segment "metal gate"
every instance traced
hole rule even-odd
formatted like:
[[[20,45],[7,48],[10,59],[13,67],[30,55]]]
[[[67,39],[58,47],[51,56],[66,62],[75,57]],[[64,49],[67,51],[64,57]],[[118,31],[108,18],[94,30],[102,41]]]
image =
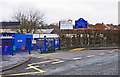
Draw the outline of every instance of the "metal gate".
[[[57,50],[58,49],[60,49],[60,38],[39,38],[41,39],[36,39],[36,44],[33,45],[33,49],[36,50],[40,51],[41,53],[45,53]]]
[[[28,51],[30,55],[31,48],[31,43],[32,45],[31,40],[31,38],[26,38],[26,51]]]
[[[2,39],[2,55],[13,55],[14,51],[13,50],[13,39]]]

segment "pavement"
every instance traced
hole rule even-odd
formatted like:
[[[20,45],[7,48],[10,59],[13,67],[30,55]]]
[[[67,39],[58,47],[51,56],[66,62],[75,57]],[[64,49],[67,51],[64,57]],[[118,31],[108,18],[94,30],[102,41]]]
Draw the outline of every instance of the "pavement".
[[[5,71],[11,69],[20,65],[24,63],[30,59],[31,58],[29,54],[27,53],[17,53],[17,54],[13,56],[11,55],[0,56],[0,67],[1,71]]]
[[[1,76],[1,72],[2,72],[12,69],[21,65],[27,62],[31,59],[31,57],[36,55],[39,53],[36,51],[31,51],[31,54],[28,54],[28,52],[24,52],[16,53],[16,54],[12,56],[13,55],[8,55],[0,56],[0,72],[1,70],[0,74]],[[39,54],[38,58],[39,57],[43,57],[49,55],[49,53],[45,53],[47,54]]]

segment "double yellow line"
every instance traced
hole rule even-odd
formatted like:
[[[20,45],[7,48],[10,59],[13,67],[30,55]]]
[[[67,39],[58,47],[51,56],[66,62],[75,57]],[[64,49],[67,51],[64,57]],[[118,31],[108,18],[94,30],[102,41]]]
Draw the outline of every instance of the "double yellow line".
[[[58,61],[60,59],[50,59],[50,60],[39,62],[34,63],[26,65],[29,67],[37,71],[38,72],[26,72],[15,74],[3,75],[6,76],[14,76],[27,75],[31,75],[38,74],[46,72],[45,71],[41,69],[34,66],[34,65],[39,64],[48,63],[54,61]]]

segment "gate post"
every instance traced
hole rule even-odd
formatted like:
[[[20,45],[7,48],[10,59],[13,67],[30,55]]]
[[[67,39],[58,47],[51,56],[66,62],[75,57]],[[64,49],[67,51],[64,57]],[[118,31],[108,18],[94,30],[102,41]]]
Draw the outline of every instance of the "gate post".
[[[60,51],[60,38],[58,38],[58,48]]]
[[[46,53],[46,47],[47,49],[46,44],[46,36],[44,36],[44,53]]]
[[[56,38],[52,38],[54,39],[54,52],[56,50],[55,39]]]
[[[12,53],[12,57],[14,54],[14,49],[13,48],[14,44],[14,40],[12,38],[12,48],[11,46],[12,50],[11,48]]]

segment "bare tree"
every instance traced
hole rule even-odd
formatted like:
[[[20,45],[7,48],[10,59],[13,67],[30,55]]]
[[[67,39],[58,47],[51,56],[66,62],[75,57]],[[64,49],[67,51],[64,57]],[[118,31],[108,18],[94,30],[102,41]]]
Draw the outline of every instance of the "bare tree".
[[[37,10],[36,11],[34,10],[30,10],[28,11],[24,11],[26,12],[20,11],[19,10],[13,18],[18,21],[20,22],[20,26],[18,27],[17,27],[16,31],[19,33],[35,33],[36,29],[37,29],[42,25],[43,25],[44,20],[45,22],[45,15],[41,12]]]

